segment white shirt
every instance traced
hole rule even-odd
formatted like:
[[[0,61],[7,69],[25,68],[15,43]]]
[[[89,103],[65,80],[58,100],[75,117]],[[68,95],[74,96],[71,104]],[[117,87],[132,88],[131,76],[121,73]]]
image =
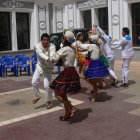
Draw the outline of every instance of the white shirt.
[[[76,55],[75,49],[68,46],[66,46],[56,52],[53,56],[52,59],[56,61],[58,61],[61,57],[63,62],[63,67],[69,67],[74,66],[74,63]]]
[[[46,50],[42,45],[42,43],[40,43],[36,45],[35,48],[34,48],[37,54],[38,58],[36,59],[38,59],[37,66],[40,70],[48,70],[52,71],[53,69],[53,65],[51,61],[48,60],[52,60],[52,57],[56,51],[56,49],[55,45],[54,45],[50,43],[48,48]]]
[[[100,55],[100,50],[98,46],[94,44],[82,44],[81,43],[80,48],[86,51],[90,52],[90,56],[91,60],[95,60],[99,59]]]
[[[118,47],[122,46],[122,58],[131,58],[135,55],[134,54],[132,43],[131,37],[128,35],[125,36],[120,40],[116,42],[114,42],[112,47],[114,48],[118,48]]]
[[[108,35],[106,35],[104,31],[98,26],[96,29],[104,40],[104,44],[103,49],[104,47],[105,56],[108,58],[114,56],[114,51],[111,47],[111,40],[110,40]]]

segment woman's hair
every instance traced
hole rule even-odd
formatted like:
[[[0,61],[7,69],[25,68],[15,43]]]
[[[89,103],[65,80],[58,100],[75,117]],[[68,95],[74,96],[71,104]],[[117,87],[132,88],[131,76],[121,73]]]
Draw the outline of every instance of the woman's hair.
[[[66,46],[70,46],[71,48],[71,44],[73,43],[71,43],[65,39],[65,37],[63,35],[64,42],[63,46],[65,47]]]
[[[80,31],[78,34],[77,32],[76,40],[80,40],[79,39],[82,35],[82,33]]]

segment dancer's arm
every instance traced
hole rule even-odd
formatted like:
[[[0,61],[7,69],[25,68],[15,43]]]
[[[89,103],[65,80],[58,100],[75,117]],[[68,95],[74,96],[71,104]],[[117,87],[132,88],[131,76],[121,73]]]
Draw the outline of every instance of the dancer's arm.
[[[49,61],[49,57],[44,54],[42,50],[40,45],[42,44],[38,44],[35,46],[35,50],[37,54],[42,60]]]
[[[127,42],[128,41],[124,38],[120,40],[113,43],[112,46],[113,48],[117,48],[122,47],[122,45],[126,44]]]
[[[97,31],[103,39],[107,42],[109,39],[109,38],[102,29],[98,26],[94,24],[93,26],[95,26]]]
[[[56,46],[53,44],[51,44],[50,47],[50,58],[48,59],[52,60],[53,56],[56,52]]]
[[[67,51],[65,47],[61,48],[63,49],[59,49],[56,53],[55,52],[52,58],[53,63],[55,61],[56,62],[61,58],[66,55],[67,55],[68,52]]]

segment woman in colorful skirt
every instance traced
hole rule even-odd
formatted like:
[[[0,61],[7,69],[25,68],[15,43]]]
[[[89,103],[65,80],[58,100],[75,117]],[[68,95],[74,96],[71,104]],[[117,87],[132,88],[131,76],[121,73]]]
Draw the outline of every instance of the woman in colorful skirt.
[[[101,35],[99,33],[96,32],[96,28],[93,26],[94,27],[93,30],[90,31],[91,34],[95,34],[94,36],[96,35],[96,39],[95,40],[96,40],[96,43],[98,43],[98,46],[100,46],[100,58],[99,59],[104,63],[105,66],[108,68],[109,68],[109,64],[108,61],[104,55],[104,41],[102,39]],[[100,84],[100,88],[105,87],[106,86],[106,81],[103,78],[101,84]],[[96,34],[98,34],[96,35]],[[98,36],[97,36],[98,35]],[[95,38],[95,37],[94,37]]]
[[[65,111],[65,115],[60,117],[60,120],[64,121],[69,119],[74,116],[74,115],[77,111],[77,108],[72,105],[69,101],[67,97],[67,94],[70,93],[78,92],[81,88],[80,83],[80,79],[78,74],[74,66],[74,63],[76,54],[75,49],[71,47],[71,45],[75,40],[74,34],[70,31],[66,29],[65,29],[63,33],[64,44],[64,47],[58,51],[57,52],[54,56],[52,60],[52,62],[56,62],[61,58],[62,58],[64,69],[58,77],[54,80],[50,86],[55,92],[55,97],[64,104]]]
[[[90,54],[91,62],[89,66],[85,72],[84,74],[86,78],[87,78],[89,82],[93,87],[94,92],[94,96],[90,98],[90,101],[94,102],[97,101],[98,97],[98,95],[99,85],[100,85],[102,80],[106,77],[109,76],[109,72],[105,65],[104,64],[99,58],[100,58],[101,52],[100,46],[98,46],[94,43],[96,43],[95,36],[93,34],[89,34],[89,40],[90,44],[84,44],[80,45],[80,48],[84,48],[82,49],[91,53]]]

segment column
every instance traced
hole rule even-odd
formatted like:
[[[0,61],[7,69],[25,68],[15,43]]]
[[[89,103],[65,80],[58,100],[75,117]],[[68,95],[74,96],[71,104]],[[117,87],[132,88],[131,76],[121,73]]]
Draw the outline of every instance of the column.
[[[94,24],[99,25],[98,14],[98,9],[96,8],[91,8],[91,14],[92,22],[92,26]]]
[[[119,40],[120,38],[120,29],[121,31],[120,26],[120,1],[118,0],[108,0],[108,10],[109,24],[109,34],[112,36],[113,40]]]
[[[14,7],[12,10],[12,24],[11,28],[12,26],[11,32],[11,36],[12,42],[11,40],[12,44],[12,51],[17,51],[18,50],[17,45],[17,36],[16,23],[16,13]]]

